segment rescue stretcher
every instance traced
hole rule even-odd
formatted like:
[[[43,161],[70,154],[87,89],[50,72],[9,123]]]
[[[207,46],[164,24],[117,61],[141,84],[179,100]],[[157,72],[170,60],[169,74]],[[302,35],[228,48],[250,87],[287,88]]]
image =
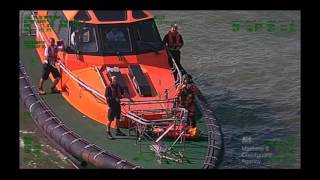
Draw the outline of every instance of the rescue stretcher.
[[[139,104],[166,103],[174,103],[174,100],[154,100],[156,101],[134,102],[123,102],[123,105],[128,105],[129,107],[129,111],[122,115],[129,121],[129,136],[132,130],[135,132],[136,138],[136,144],[139,144],[140,148],[140,152],[142,152],[142,145],[144,141],[149,146],[150,150],[154,152],[157,159],[159,163],[162,163],[162,160],[169,160],[181,163],[183,162],[183,153],[185,149],[185,140],[186,131],[188,127],[186,123],[188,118],[188,111],[184,108],[169,108],[137,110],[130,110],[134,106]],[[164,141],[164,137],[170,137],[171,141],[169,143]],[[180,148],[175,148],[178,141],[180,145]]]

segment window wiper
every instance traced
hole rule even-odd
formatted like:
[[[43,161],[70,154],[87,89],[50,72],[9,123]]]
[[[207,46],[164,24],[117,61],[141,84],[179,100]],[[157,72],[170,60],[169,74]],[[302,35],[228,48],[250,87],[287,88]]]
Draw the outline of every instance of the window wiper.
[[[143,44],[144,44],[151,48],[151,50],[157,54],[157,55],[160,54],[159,52],[155,47],[152,42],[140,41],[137,42]]]

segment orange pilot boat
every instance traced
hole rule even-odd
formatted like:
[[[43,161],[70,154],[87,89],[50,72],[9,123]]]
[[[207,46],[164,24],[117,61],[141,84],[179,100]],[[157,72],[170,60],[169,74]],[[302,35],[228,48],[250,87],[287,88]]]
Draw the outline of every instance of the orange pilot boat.
[[[49,38],[53,37],[57,40],[62,40],[69,45],[65,52],[60,52],[58,56],[62,64],[60,70],[62,78],[57,87],[62,90],[62,94],[67,101],[84,114],[92,119],[104,124],[108,121],[107,116],[107,112],[108,108],[105,102],[105,88],[110,82],[110,75],[113,74],[118,78],[121,86],[125,87],[126,93],[129,97],[122,100],[127,102],[134,101],[146,101],[150,102],[160,100],[175,98],[175,80],[168,62],[168,55],[161,43],[161,39],[153,20],[153,16],[148,11],[119,11],[118,17],[110,18],[109,14],[105,12],[95,11],[62,11],[60,16],[65,16],[66,20],[70,22],[77,22],[70,26],[70,29],[66,28],[57,31],[45,32],[37,35],[38,41],[44,40],[47,44]],[[160,103],[152,103],[145,104],[141,103],[133,106],[131,108],[140,110],[145,109],[152,109],[171,108],[173,103],[168,104]],[[81,41],[76,45],[71,43],[75,40],[67,37],[66,34],[72,34],[78,30]],[[120,33],[122,39],[118,41],[107,38],[113,33]],[[45,61],[44,52],[44,48],[37,48],[38,53],[42,61]],[[39,16],[50,16],[47,11],[37,11]],[[129,106],[123,106],[123,112],[129,111]],[[127,126],[127,121],[123,120],[121,126]],[[59,15],[52,14],[51,18]],[[60,23],[58,20],[53,23]]]
[[[109,121],[107,116],[108,108],[105,96],[105,91],[110,82],[112,76],[116,76],[119,84],[125,90],[125,96],[121,101],[122,108],[121,113],[120,127],[128,129],[129,135],[133,129],[136,136],[136,142],[140,142],[140,151],[144,140],[150,142],[150,150],[154,151],[159,160],[166,159],[182,163],[184,154],[188,149],[185,144],[186,139],[193,137],[187,132],[189,127],[186,122],[188,118],[188,110],[177,106],[176,87],[182,83],[182,75],[175,62],[168,53],[163,44],[152,14],[148,11],[138,10],[112,11],[90,10],[70,10],[62,11],[40,10],[33,11],[32,18],[35,22],[36,33],[35,41],[44,41],[46,46],[50,45],[48,39],[53,38],[58,42],[64,41],[65,51],[58,52],[59,68],[61,79],[57,86],[65,100],[85,116],[103,126]],[[205,98],[199,93],[196,97],[198,117],[203,118],[204,132],[208,132],[206,152],[203,156],[205,168],[216,167],[219,152],[222,147],[220,128],[216,124],[215,117],[210,115],[211,111],[205,103]],[[37,47],[36,51],[42,64],[45,60],[44,53],[45,47]],[[178,144],[183,144],[182,150],[177,155],[172,152],[173,146]],[[169,135],[173,139],[170,146],[163,145]],[[41,28],[51,27],[49,31],[42,31]],[[46,21],[39,21],[40,17],[44,17]],[[115,120],[110,127],[115,128]],[[215,131],[219,136],[211,135]],[[53,80],[51,74],[49,79]],[[214,129],[215,125],[219,129]],[[66,25],[61,26],[62,22]]]

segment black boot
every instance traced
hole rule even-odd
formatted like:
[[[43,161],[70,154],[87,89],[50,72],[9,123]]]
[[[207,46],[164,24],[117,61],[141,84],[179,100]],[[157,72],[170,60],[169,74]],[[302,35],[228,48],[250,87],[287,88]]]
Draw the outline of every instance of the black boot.
[[[110,131],[107,131],[106,135],[108,139],[113,140],[114,139]]]
[[[56,93],[60,93],[61,92],[54,87],[51,87],[51,92],[52,94]]]
[[[117,129],[116,132],[116,136],[126,136],[126,134],[124,134],[124,133],[119,130],[121,129]]]

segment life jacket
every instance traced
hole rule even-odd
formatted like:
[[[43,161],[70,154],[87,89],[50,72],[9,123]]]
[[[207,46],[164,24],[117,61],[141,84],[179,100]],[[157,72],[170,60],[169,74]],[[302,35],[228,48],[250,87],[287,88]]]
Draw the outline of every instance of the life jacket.
[[[48,47],[48,56],[53,58],[56,59],[57,57],[57,53],[58,51],[57,46],[54,46],[52,49],[51,45],[49,46]],[[55,61],[49,60],[48,59],[48,63],[52,65],[56,64],[55,63]]]
[[[183,106],[191,105],[193,103],[194,95],[193,89],[191,84],[187,84],[181,89],[180,98],[180,104]]]
[[[180,35],[177,31],[173,32],[169,31],[168,34],[168,46],[172,48],[179,47],[181,46],[181,42]]]
[[[48,48],[48,53],[49,57],[57,58],[57,51],[58,51],[56,46],[52,47],[50,45]]]
[[[121,93],[120,86],[118,85],[113,86],[115,85],[113,85],[111,85],[107,88],[109,88],[109,91],[108,92],[112,94],[107,94],[108,97],[112,99],[118,98],[119,100],[121,97]]]

